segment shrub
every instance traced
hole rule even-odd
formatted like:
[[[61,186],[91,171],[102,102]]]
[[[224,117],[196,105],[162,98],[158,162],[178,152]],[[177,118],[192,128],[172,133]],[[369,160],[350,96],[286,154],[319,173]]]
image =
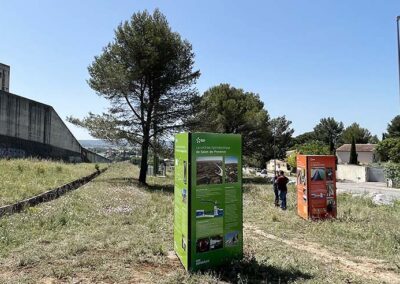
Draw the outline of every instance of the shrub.
[[[20,165],[18,165],[17,168],[19,173],[23,173],[24,170],[22,166]]]
[[[291,169],[295,171],[297,166],[297,152],[295,151],[291,153],[287,159],[287,162],[291,168]]]
[[[132,157],[130,160],[131,163],[135,165],[140,165],[141,159],[140,157]]]
[[[300,145],[299,144],[296,148],[298,152],[298,153],[306,155],[329,155],[330,153],[329,146],[326,145],[321,142],[317,141],[312,142],[308,143],[307,143]]]
[[[38,168],[37,166],[37,174],[44,174],[45,172],[45,168],[43,166],[39,166]]]
[[[392,180],[393,184],[393,187],[400,187],[400,164],[392,163],[387,163],[384,168],[386,177],[391,180]]]
[[[287,162],[290,166],[292,170],[292,172],[296,172],[297,162],[297,154],[310,155],[329,155],[330,153],[329,146],[326,145],[319,141],[315,141],[307,143],[306,143],[299,145],[294,146],[295,152],[291,153],[289,157],[287,158]]]
[[[386,139],[378,143],[378,145],[376,149],[377,153],[379,154],[382,161],[391,161],[395,163],[400,163],[400,138],[386,138]]]

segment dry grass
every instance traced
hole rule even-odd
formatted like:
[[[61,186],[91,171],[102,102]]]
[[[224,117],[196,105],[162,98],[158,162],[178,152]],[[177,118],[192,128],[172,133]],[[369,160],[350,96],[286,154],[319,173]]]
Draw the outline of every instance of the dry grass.
[[[60,162],[30,159],[24,159],[10,160],[0,159],[0,206],[14,203],[21,200],[34,196],[55,187],[60,186],[79,178],[90,174],[95,171],[95,164],[82,163],[78,164],[69,164]],[[101,165],[99,166],[103,167],[106,165]]]
[[[335,263],[313,257],[306,251],[297,249],[277,239],[266,238],[252,230],[245,230],[245,259],[215,270],[190,274],[184,271],[176,258],[170,257],[173,246],[173,190],[171,178],[149,178],[149,187],[139,187],[136,180],[138,173],[134,166],[124,163],[114,165],[106,172],[85,186],[54,201],[32,208],[25,212],[0,219],[0,283],[61,283],[65,282],[96,283],[219,283],[223,282],[248,283],[381,283],[343,269]],[[285,213],[273,207],[273,194],[269,185],[248,183],[245,187],[244,200],[244,215],[246,227],[252,226],[278,238],[294,241],[299,238],[339,254],[343,250],[348,256],[376,257],[382,259],[386,268],[394,273],[400,273],[397,268],[399,251],[399,203],[392,207],[375,207],[367,200],[341,196],[339,202],[339,217],[337,221],[316,223],[302,220],[295,213],[293,194],[289,194],[289,209]]]

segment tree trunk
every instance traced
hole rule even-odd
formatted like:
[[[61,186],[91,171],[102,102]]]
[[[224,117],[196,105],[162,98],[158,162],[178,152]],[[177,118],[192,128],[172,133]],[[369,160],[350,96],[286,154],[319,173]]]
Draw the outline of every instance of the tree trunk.
[[[139,178],[139,182],[143,184],[146,184],[147,171],[148,165],[148,158],[149,140],[148,135],[144,135],[146,136],[144,137],[141,149],[142,151],[141,164]]]
[[[330,154],[333,155],[335,154],[335,145],[333,141],[331,139],[329,144],[330,148]]]
[[[154,123],[154,128],[153,145],[153,156],[154,154],[153,161],[153,175],[156,177],[159,169],[158,164],[159,166],[158,153],[158,147],[156,133],[157,129],[157,125],[158,124]]]

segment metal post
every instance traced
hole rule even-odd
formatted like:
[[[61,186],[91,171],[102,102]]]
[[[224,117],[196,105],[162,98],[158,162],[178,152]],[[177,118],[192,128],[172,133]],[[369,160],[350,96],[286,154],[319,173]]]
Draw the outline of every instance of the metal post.
[[[273,173],[274,177],[276,173],[276,147],[275,143],[276,143],[275,139],[276,135],[276,130],[274,126],[273,133],[273,147],[274,163],[274,168]]]
[[[399,77],[399,97],[400,95],[400,43],[399,26],[400,16],[397,16],[397,36],[398,52],[398,67],[399,71],[398,69],[399,75],[398,73]]]

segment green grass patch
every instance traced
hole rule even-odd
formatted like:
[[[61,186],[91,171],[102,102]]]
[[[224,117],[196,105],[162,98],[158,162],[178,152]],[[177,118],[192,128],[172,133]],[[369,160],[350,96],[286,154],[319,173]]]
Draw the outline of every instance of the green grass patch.
[[[24,199],[35,196],[48,190],[67,183],[90,174],[96,170],[96,164],[83,163],[75,164],[69,164],[60,162],[30,159],[20,159],[10,160],[0,159],[0,206],[11,204]],[[105,164],[97,165],[102,168],[106,166]]]

